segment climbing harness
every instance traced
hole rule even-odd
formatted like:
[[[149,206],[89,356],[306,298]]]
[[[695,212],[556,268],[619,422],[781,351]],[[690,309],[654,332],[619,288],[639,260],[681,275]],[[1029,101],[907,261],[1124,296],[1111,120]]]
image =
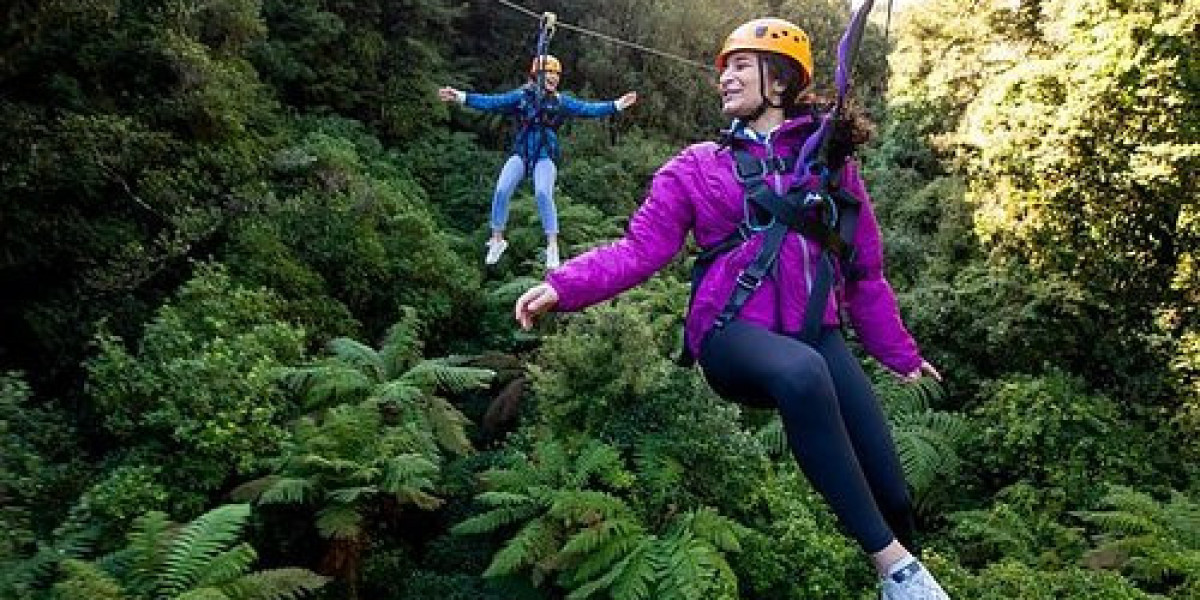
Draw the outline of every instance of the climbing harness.
[[[540,16],[534,57],[530,69],[535,79],[535,85],[526,85],[516,110],[517,132],[514,138],[513,152],[520,156],[525,164],[526,175],[531,177],[541,152],[546,143],[546,130],[559,128],[565,121],[557,94],[549,94],[546,88],[546,71],[561,72],[561,63],[547,51],[556,29],[557,18],[554,12],[545,12]],[[527,136],[534,125],[537,138],[531,152]],[[557,164],[561,158],[560,150],[554,146],[551,159]]]
[[[694,263],[692,271],[692,301],[708,269],[718,257],[748,241],[753,235],[762,235],[763,241],[754,259],[738,274],[733,291],[709,332],[721,330],[737,316],[751,296],[772,273],[787,232],[793,231],[818,242],[822,248],[818,261],[818,270],[809,292],[801,331],[792,333],[805,343],[814,344],[819,337],[827,303],[836,275],[834,260],[838,262],[842,279],[852,281],[862,277],[855,266],[854,240],[861,202],[840,187],[842,164],[830,165],[832,130],[844,107],[854,61],[873,0],[867,0],[859,6],[839,44],[836,76],[837,96],[833,107],[820,118],[818,128],[806,139],[797,157],[759,159],[742,149],[733,150],[735,174],[743,189],[747,202],[771,217],[767,227],[754,227],[749,217],[727,238],[713,247],[703,250]],[[765,182],[765,174],[794,171],[796,176],[790,188],[781,196]],[[695,363],[685,332],[679,363],[687,367]],[[728,142],[746,122],[740,119],[726,138]],[[817,185],[806,188],[815,179]]]

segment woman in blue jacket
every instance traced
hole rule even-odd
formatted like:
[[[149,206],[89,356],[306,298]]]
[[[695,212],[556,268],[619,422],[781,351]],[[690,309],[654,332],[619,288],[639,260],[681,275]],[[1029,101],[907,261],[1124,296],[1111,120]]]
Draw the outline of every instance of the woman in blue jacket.
[[[547,55],[533,59],[529,74],[529,81],[521,87],[502,94],[467,93],[451,87],[442,87],[438,92],[440,100],[456,102],[477,110],[512,115],[519,122],[511,153],[498,178],[491,207],[491,237],[487,243],[486,264],[491,265],[497,263],[507,246],[504,236],[509,201],[516,187],[527,173],[532,173],[534,188],[539,214],[547,239],[545,263],[548,269],[559,267],[560,259],[557,241],[558,225],[553,196],[559,153],[557,130],[568,117],[603,117],[612,115],[633,105],[637,99],[636,92],[629,92],[612,101],[585,101],[557,91],[561,76],[561,64],[555,57]],[[545,90],[539,92],[539,77]]]

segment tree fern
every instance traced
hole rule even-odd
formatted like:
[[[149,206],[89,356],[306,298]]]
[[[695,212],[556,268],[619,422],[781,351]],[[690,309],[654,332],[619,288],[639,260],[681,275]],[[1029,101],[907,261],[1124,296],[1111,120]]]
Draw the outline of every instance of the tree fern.
[[[308,479],[300,478],[273,476],[271,485],[261,491],[257,498],[258,502],[264,504],[302,504],[308,502],[314,496],[314,482]]]
[[[425,413],[428,423],[439,446],[458,455],[468,454],[472,449],[470,442],[466,435],[465,430],[468,420],[465,415],[455,407],[443,399],[435,397],[431,397],[426,400]]]
[[[368,345],[350,338],[340,337],[332,340],[328,343],[327,348],[338,362],[355,368],[373,382],[380,382],[386,380],[389,374],[384,365],[379,353]]]
[[[613,598],[619,598],[623,600],[646,600],[653,598],[652,594],[657,576],[658,567],[653,558],[655,538],[647,536],[642,542],[629,556],[618,563],[614,568],[612,574],[601,579],[601,582],[611,581],[609,588]]]
[[[163,561],[163,570],[159,578],[158,593],[170,595],[179,594],[193,586],[216,557],[237,540],[250,514],[250,507],[246,504],[232,504],[216,508],[199,517],[181,529],[173,538]]]
[[[54,585],[53,590],[56,598],[67,600],[83,599],[92,600],[126,600],[127,596],[123,592],[121,585],[117,580],[91,563],[75,559],[65,559],[61,564],[63,579]]]
[[[379,357],[389,376],[401,373],[420,360],[422,348],[419,325],[415,309],[404,305],[401,309],[400,319],[387,330],[379,351]]]
[[[182,526],[170,523],[162,513],[150,512],[136,519],[125,548],[93,562],[71,561],[64,564],[64,579],[54,587],[59,598],[109,600],[230,600],[297,599],[321,587],[328,580],[304,569],[287,569],[249,573],[256,556],[254,548],[238,539],[249,515],[249,506],[242,504],[218,507]]]
[[[364,518],[363,514],[354,506],[339,504],[329,504],[317,513],[316,526],[322,537],[329,539],[356,539],[361,535]]]
[[[242,543],[223,552],[212,559],[196,583],[200,587],[205,587],[222,583],[234,579],[249,571],[258,556],[252,546],[246,543]]]
[[[460,393],[484,387],[488,384],[494,375],[493,371],[476,367],[462,366],[469,358],[458,356],[423,360],[401,375],[400,381],[424,390],[429,393],[439,392]]]
[[[961,466],[961,460],[958,452],[969,436],[968,422],[960,415],[930,409],[930,404],[943,394],[942,388],[933,380],[923,379],[916,382],[901,382],[887,380],[876,385],[889,414],[897,448],[907,481],[912,489],[916,508],[923,512],[933,509],[942,497],[941,485],[956,476]]]
[[[244,575],[222,587],[229,592],[229,598],[251,600],[297,600],[322,587],[329,580],[305,569],[291,568],[281,568],[260,571]]]
[[[1171,577],[1181,579],[1183,587],[1200,585],[1200,504],[1177,492],[1166,502],[1159,502],[1147,494],[1124,487],[1113,486],[1103,501],[1109,510],[1076,513],[1100,529],[1101,533],[1096,538],[1100,545],[1092,552],[1122,557],[1121,566],[1139,579],[1157,584]]]
[[[552,519],[536,519],[529,522],[516,533],[493,558],[484,575],[490,577],[508,575],[516,573],[525,567],[533,565],[556,552],[561,544],[564,533],[564,528]]]

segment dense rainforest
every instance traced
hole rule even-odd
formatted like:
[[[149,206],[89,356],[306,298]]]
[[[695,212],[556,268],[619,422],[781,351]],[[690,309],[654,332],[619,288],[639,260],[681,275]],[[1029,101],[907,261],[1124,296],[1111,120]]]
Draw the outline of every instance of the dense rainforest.
[[[493,92],[521,85],[535,43],[537,20],[497,0],[8,0],[0,30],[0,599],[191,600],[291,598],[407,600],[691,599],[862,600],[879,596],[874,572],[793,463],[776,414],[722,401],[696,371],[673,364],[690,285],[685,254],[644,285],[582,313],[554,315],[526,333],[511,318],[514,298],[542,278],[541,233],[528,185],[514,197],[508,256],[492,269],[482,263],[491,190],[513,132],[510,121],[438,101],[439,86]],[[892,425],[917,509],[925,561],[956,599],[1200,599],[1200,135],[1200,0],[921,0],[888,15],[880,2],[859,54],[853,93],[876,127],[859,156],[884,234],[888,272],[909,328],[946,380],[905,384],[864,357]],[[657,168],[687,144],[715,137],[723,126],[712,73],[664,54],[710,63],[725,35],[743,21],[770,13],[798,23],[812,36],[819,92],[830,92],[836,45],[851,12],[841,0],[572,0],[525,0],[519,5],[579,27],[558,29],[550,48],[563,61],[563,88],[587,99],[639,91],[639,104],[615,117],[567,124],[557,192],[564,259],[619,236]],[[585,34],[580,27],[661,51],[650,53]]]

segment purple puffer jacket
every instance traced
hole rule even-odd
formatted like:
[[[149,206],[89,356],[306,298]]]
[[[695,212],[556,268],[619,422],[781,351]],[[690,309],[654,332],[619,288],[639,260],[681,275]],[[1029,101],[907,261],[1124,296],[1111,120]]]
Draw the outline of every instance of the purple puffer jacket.
[[[549,274],[546,280],[558,293],[557,311],[575,311],[610,298],[644,281],[669,262],[683,246],[689,229],[702,249],[714,246],[731,234],[746,217],[743,188],[735,178],[732,152],[708,141],[688,147],[657,171],[651,183],[648,197],[632,217],[623,239],[591,250],[571,260]],[[893,371],[910,374],[923,362],[918,347],[900,320],[895,294],[884,277],[882,250],[877,221],[856,164],[850,160],[843,169],[842,188],[863,201],[855,237],[856,261],[865,277],[834,289],[825,310],[824,324],[838,325],[838,302],[845,305],[851,322],[868,352]],[[801,331],[808,294],[817,270],[820,245],[790,231],[780,252],[776,274],[751,295],[738,318],[777,331],[792,333]],[[753,260],[763,240],[760,234],[715,260],[698,289],[685,325],[690,351],[699,357],[699,344],[730,297],[738,274]],[[809,116],[787,120],[762,143],[740,135],[733,143],[757,156],[795,156],[812,128]],[[766,180],[778,192],[788,189],[793,174],[771,175]]]

